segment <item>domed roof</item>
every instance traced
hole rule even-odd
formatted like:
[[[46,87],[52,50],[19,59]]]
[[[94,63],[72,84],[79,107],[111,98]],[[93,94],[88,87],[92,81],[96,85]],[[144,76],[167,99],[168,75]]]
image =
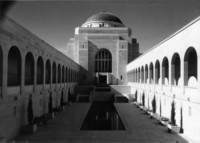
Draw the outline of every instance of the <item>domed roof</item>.
[[[114,24],[118,26],[115,27],[119,27],[124,26],[124,25],[120,19],[118,17],[111,13],[109,12],[104,11],[100,12],[91,16],[92,17],[89,17],[83,25],[89,24],[92,23],[98,23],[102,22],[109,23],[116,23]]]

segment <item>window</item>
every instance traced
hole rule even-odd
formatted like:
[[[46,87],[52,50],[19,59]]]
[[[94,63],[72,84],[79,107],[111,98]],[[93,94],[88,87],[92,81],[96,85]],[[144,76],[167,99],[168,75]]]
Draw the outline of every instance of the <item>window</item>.
[[[111,51],[109,51],[106,49],[100,49],[97,53],[95,57],[95,72],[112,72],[112,56],[110,52]]]

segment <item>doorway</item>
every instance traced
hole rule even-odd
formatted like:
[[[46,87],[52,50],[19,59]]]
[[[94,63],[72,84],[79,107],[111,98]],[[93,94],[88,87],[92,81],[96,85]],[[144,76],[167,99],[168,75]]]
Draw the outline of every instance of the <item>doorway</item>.
[[[99,84],[107,84],[107,75],[99,75]]]

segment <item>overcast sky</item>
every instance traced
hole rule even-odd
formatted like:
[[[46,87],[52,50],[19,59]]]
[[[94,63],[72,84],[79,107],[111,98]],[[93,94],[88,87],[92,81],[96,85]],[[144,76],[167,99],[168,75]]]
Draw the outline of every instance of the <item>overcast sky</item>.
[[[66,45],[70,37],[74,37],[74,29],[81,26],[90,16],[101,11],[106,11],[110,12],[119,17],[124,24],[132,29],[132,37],[137,39],[139,43],[140,47],[140,52],[144,52],[151,48],[169,36],[194,19],[200,15],[200,0],[122,0],[90,1],[75,1],[71,1],[20,1],[14,4],[10,10],[7,15],[23,26],[36,35],[54,47],[58,49],[66,49]]]

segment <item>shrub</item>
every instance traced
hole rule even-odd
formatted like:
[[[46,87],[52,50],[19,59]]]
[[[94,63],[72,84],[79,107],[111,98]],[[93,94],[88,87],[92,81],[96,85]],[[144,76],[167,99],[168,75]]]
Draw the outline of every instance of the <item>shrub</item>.
[[[171,125],[176,125],[175,114],[175,103],[176,102],[172,101],[171,108]]]
[[[27,110],[28,114],[27,112],[28,121],[28,124],[31,125],[32,125],[33,121],[33,114],[32,101],[32,94],[30,94],[29,97],[28,106]]]
[[[156,113],[156,100],[155,95],[152,101],[153,114],[154,113]]]

